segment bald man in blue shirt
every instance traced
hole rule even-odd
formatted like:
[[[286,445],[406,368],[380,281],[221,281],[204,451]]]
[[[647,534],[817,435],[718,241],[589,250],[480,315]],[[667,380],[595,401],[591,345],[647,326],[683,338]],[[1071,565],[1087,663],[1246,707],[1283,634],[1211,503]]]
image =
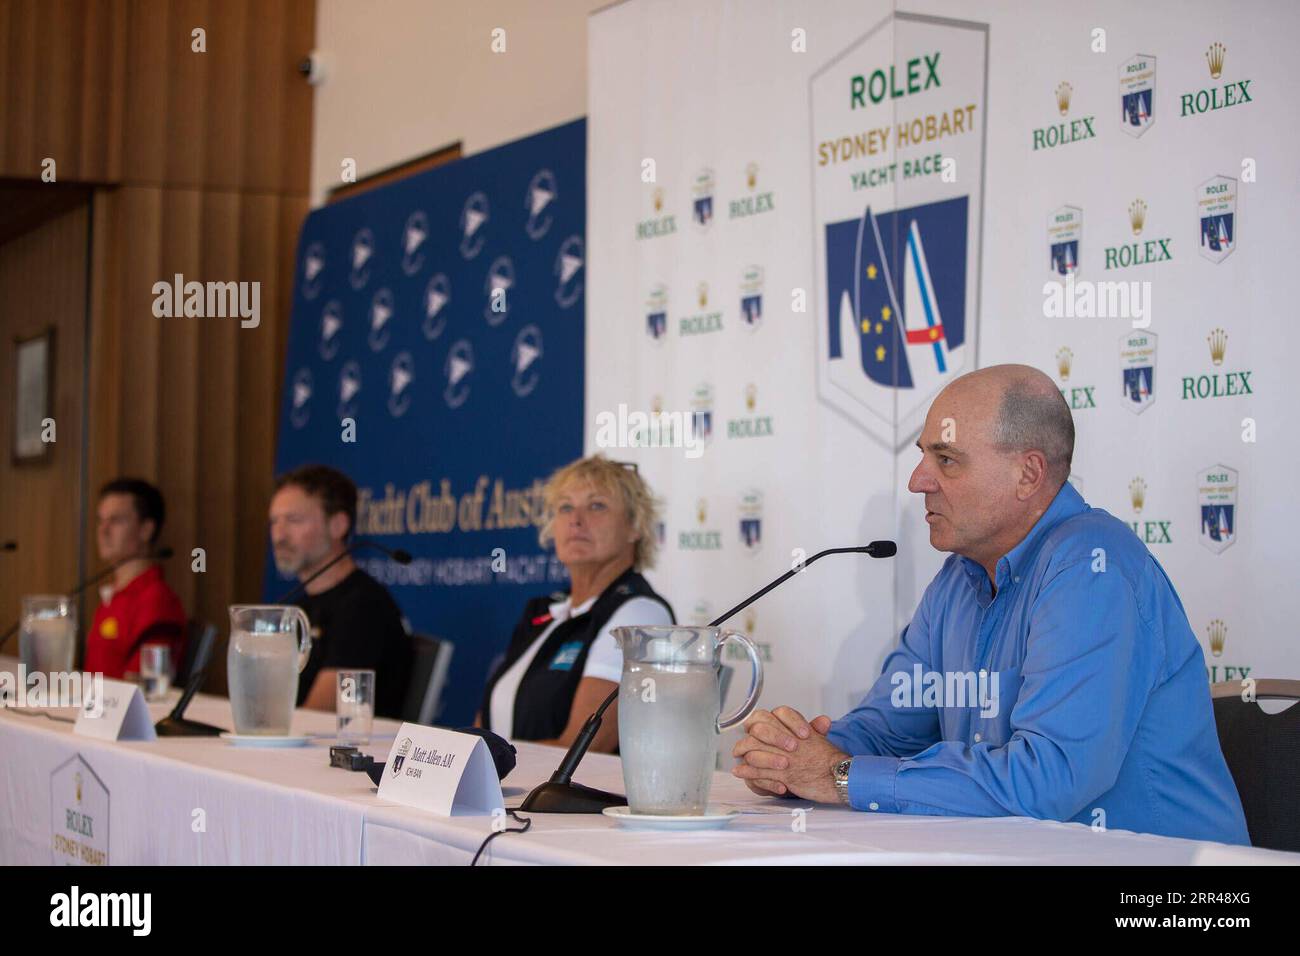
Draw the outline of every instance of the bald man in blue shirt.
[[[838,721],[821,715],[810,722],[790,706],[753,712],[733,753],[739,760],[732,772],[756,792],[845,804],[864,812],[967,816],[1024,816],[1236,844],[1250,844],[1241,803],[1219,746],[1203,656],[1175,590],[1157,560],[1124,522],[1087,504],[1067,480],[1075,441],[1071,412],[1050,377],[1028,366],[1001,364],[956,378],[933,402],[918,443],[922,455],[908,488],[924,497],[932,547],[952,553],[930,585],[865,701]]]

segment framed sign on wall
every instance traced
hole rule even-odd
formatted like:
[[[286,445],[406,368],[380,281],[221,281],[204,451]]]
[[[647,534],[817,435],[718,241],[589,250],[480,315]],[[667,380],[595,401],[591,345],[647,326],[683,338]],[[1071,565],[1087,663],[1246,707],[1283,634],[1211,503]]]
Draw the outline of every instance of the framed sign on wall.
[[[52,425],[54,328],[51,327],[32,337],[15,339],[15,366],[14,425],[12,455],[15,464],[45,460],[50,455],[53,442],[47,439],[47,424]]]

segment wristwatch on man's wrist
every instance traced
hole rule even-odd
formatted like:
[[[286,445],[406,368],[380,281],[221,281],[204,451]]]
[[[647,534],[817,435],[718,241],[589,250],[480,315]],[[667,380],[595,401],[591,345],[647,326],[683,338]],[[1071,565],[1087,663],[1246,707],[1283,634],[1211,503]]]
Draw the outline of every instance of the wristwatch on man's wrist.
[[[832,769],[835,788],[840,801],[844,805],[849,805],[849,773],[853,757],[849,757],[835,764]]]

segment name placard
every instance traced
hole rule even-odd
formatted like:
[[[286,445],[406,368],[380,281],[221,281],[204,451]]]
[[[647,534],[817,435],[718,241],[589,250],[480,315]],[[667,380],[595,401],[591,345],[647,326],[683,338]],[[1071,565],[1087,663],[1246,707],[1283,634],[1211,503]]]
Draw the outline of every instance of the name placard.
[[[74,726],[74,732],[81,735],[106,740],[156,740],[155,729],[140,687],[133,683],[105,678],[102,681],[102,697],[95,686],[85,697]]]
[[[404,722],[394,740],[379,786],[379,796],[383,799],[429,811],[442,816],[461,815],[487,815],[504,808],[504,801],[494,764],[485,741],[476,735]]]

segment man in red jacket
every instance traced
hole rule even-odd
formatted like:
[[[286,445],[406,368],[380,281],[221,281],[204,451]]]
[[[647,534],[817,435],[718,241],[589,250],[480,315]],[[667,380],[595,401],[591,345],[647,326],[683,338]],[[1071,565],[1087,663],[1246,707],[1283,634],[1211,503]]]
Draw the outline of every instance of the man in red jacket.
[[[100,558],[107,563],[121,562],[107,585],[101,587],[102,600],[87,634],[84,670],[111,678],[122,678],[125,674],[140,672],[140,648],[147,643],[164,643],[171,648],[173,670],[179,663],[185,640],[186,618],[180,600],[164,580],[161,568],[149,558],[164,523],[164,499],[156,487],[140,479],[118,478],[101,487],[97,509],[97,541]]]

